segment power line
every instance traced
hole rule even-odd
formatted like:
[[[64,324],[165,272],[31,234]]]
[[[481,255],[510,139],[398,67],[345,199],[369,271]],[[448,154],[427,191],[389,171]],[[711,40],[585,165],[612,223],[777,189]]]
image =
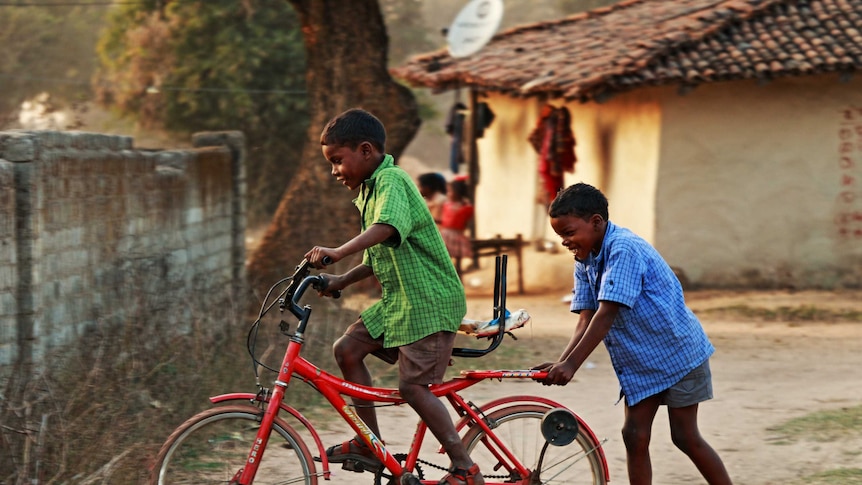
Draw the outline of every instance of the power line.
[[[307,90],[266,89],[223,88],[219,87],[212,87],[190,88],[179,86],[152,86],[146,89],[149,94],[156,94],[163,91],[201,92],[212,93],[239,93],[262,94],[303,95],[307,94]],[[28,81],[40,81],[71,85],[86,86],[91,86],[90,82],[41,76],[19,75],[0,73],[0,78],[16,79]],[[111,86],[107,84],[101,84],[105,86]]]
[[[120,0],[116,1],[92,2],[56,2],[48,3],[40,2],[36,3],[4,2],[0,2],[0,7],[46,7],[69,6],[102,6],[125,5],[138,5],[149,4],[153,2],[139,1],[125,1]]]

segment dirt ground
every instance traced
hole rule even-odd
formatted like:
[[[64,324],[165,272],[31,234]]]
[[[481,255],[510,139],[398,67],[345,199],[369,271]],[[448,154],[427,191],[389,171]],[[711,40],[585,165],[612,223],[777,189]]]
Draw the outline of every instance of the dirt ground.
[[[804,439],[779,441],[769,428],[812,412],[862,404],[862,323],[807,322],[803,323],[743,321],[707,313],[700,318],[717,351],[711,360],[715,398],[700,406],[701,432],[723,459],[735,483],[758,485],[796,483],[801,477],[838,468],[862,468],[862,436],[823,443]],[[615,405],[619,388],[605,349],[601,345],[567,387],[545,387],[531,381],[486,382],[465,391],[464,396],[480,404],[500,395],[535,394],[555,399],[580,415],[604,442],[612,483],[626,484],[625,455],[620,433],[623,417],[622,405]],[[528,278],[527,295],[516,295],[510,278],[507,308],[526,308],[532,316],[532,322],[518,332],[519,341],[507,340],[504,345],[525,345],[530,339],[553,337],[559,344],[546,350],[548,360],[557,357],[570,335],[576,320],[561,300],[570,279],[565,276],[558,280]],[[686,293],[689,306],[697,312],[742,304],[757,308],[795,307],[813,304],[819,308],[862,310],[862,291],[850,292],[777,291],[737,292],[700,291]],[[661,409],[655,423],[651,448],[655,483],[673,485],[704,483],[696,469],[670,442],[666,413]],[[384,439],[397,452],[407,450],[417,418],[408,407],[382,409],[380,413]],[[469,318],[489,318],[491,301],[487,282],[493,279],[486,270],[464,275],[468,288]],[[332,483],[372,483],[370,474],[359,475],[336,468]],[[340,432],[330,430],[322,433],[325,444],[333,444],[351,436],[347,429]],[[523,364],[525,368],[546,359],[538,358]],[[482,368],[480,359],[470,363],[473,368]],[[539,263],[531,273],[545,272]]]

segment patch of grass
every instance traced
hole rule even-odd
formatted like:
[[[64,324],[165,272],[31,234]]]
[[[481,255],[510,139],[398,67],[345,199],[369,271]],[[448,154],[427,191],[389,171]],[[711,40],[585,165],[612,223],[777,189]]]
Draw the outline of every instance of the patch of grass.
[[[862,469],[856,468],[838,468],[840,469],[831,470],[808,476],[803,479],[803,483],[817,485],[862,485]]]
[[[783,444],[804,439],[809,441],[826,442],[853,436],[858,436],[862,431],[862,406],[857,406],[817,412],[800,417],[792,419],[780,425],[767,429],[776,435],[776,439],[772,444]]]
[[[815,321],[832,322],[862,322],[862,311],[847,309],[830,309],[822,308],[812,305],[790,306],[782,306],[775,308],[754,307],[746,304],[741,304],[704,310],[697,312],[701,315],[733,317],[755,320],[768,321],[795,322],[811,322]]]

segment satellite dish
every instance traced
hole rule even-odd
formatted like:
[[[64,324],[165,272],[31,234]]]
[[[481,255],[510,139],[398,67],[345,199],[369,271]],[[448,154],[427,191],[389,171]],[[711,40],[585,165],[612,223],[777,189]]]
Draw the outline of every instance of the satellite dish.
[[[498,28],[503,15],[503,0],[471,0],[458,14],[448,30],[447,35],[448,50],[452,57],[465,57],[479,51],[493,36]]]

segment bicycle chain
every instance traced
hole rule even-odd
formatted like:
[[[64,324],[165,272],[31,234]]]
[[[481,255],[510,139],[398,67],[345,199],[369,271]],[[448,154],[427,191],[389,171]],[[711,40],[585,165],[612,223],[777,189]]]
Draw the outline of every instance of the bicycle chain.
[[[422,467],[419,465],[426,465],[431,468],[437,469],[449,473],[449,468],[442,466],[420,458],[417,458],[417,462],[414,473],[420,480],[424,480],[425,476]],[[381,477],[391,478],[391,476],[382,474],[385,468],[375,472],[375,485],[382,485]],[[485,475],[483,472],[483,477],[489,479],[511,479],[511,475]],[[407,458],[407,454],[403,453],[397,453],[392,456],[400,463],[404,463]]]
[[[417,463],[424,464],[432,468],[435,468],[443,471],[450,472],[449,468],[438,465],[427,461],[417,457]],[[510,479],[512,475],[487,475],[484,473],[482,473],[483,477],[489,479]],[[419,468],[417,464],[417,470],[419,470]],[[422,478],[420,475],[420,479]]]

